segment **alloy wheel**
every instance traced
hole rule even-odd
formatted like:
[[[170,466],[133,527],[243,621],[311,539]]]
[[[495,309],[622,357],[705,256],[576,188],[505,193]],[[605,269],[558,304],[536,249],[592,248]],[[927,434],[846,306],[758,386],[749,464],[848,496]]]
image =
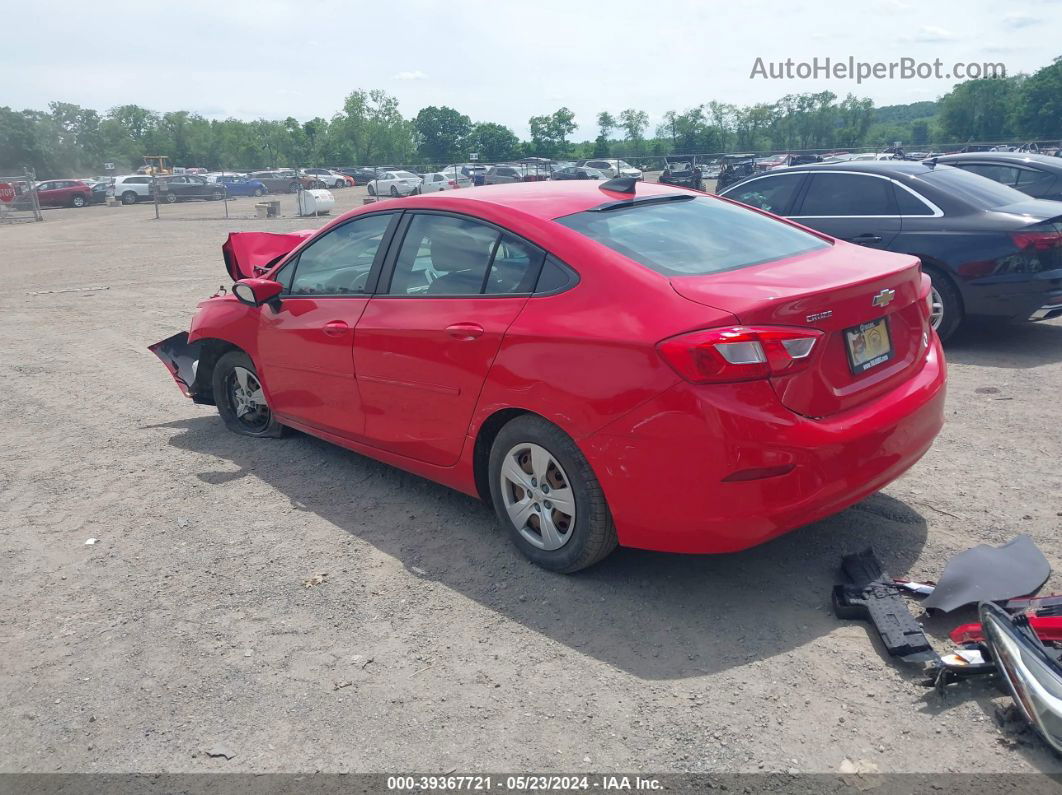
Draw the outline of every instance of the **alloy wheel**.
[[[249,430],[256,432],[263,430],[268,426],[271,418],[270,410],[265,400],[261,385],[254,373],[245,368],[237,366],[233,368],[226,381],[227,396],[238,421]]]
[[[500,469],[501,493],[506,512],[521,536],[537,548],[550,551],[563,547],[571,538],[576,522],[575,496],[569,478],[557,459],[544,448],[534,443],[522,443],[516,445],[507,453]]]
[[[931,286],[931,305],[930,320],[931,326],[934,330],[938,330],[944,318],[944,304],[943,299],[936,287]]]

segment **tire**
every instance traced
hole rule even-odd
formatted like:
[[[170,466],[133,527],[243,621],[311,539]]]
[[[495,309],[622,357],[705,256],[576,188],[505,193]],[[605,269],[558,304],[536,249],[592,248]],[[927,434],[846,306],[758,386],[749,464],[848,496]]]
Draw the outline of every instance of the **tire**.
[[[123,205],[130,205],[135,204],[138,200],[138,196],[135,192],[131,191],[125,191],[121,196],[121,200]]]
[[[516,545],[531,561],[546,569],[563,573],[571,573],[592,565],[610,554],[617,546],[616,532],[602,489],[589,464],[573,440],[558,427],[535,415],[522,415],[512,420],[500,430],[492,446],[489,461],[489,477],[492,502],[500,524],[508,530]],[[572,514],[563,512],[549,500],[550,486],[558,495],[563,488],[571,497]],[[509,511],[521,514],[521,505],[528,521],[519,529]],[[525,478],[525,490],[506,477],[505,471]],[[551,520],[552,534],[541,530],[547,510]],[[546,474],[541,483],[528,479],[543,468]],[[532,460],[540,463],[548,458],[547,465],[536,467]]]
[[[371,196],[375,196],[376,194],[375,188],[372,184],[368,184],[367,187],[368,194]]]
[[[165,202],[171,204],[176,203],[178,198],[176,194],[172,192],[167,192],[162,197]]]
[[[346,182],[342,180],[337,180],[334,184],[333,188],[337,189],[341,189],[340,188],[346,187]]]
[[[261,197],[264,193],[263,189],[261,188],[255,188],[253,194],[256,198]]]
[[[400,195],[396,185],[392,185],[390,189],[390,195],[393,197],[397,197]]]
[[[71,200],[71,206],[77,208],[84,207],[88,203],[85,198],[85,197],[79,194],[75,194]]]
[[[956,287],[949,277],[936,268],[926,267],[923,271],[931,277],[935,312],[940,306],[940,316],[934,326],[941,341],[945,341],[955,333],[962,323],[964,318],[964,310],[961,298]]]
[[[237,434],[259,438],[271,437],[275,438],[282,435],[284,427],[277,422],[262,395],[259,409],[239,415],[241,404],[235,394],[247,395],[241,383],[241,373],[252,394],[261,392],[260,381],[257,390],[253,389],[258,379],[253,362],[247,354],[239,350],[226,353],[216,363],[212,376],[213,393],[218,412],[228,429]]]

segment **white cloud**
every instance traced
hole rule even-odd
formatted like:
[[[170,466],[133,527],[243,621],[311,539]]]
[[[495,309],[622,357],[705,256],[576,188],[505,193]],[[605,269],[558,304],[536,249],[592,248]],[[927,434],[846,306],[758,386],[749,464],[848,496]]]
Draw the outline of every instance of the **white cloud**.
[[[399,72],[392,77],[396,80],[409,81],[423,80],[427,78],[427,74],[420,70],[415,70],[411,71],[403,71]]]
[[[952,32],[936,26],[921,26],[914,35],[903,37],[903,41],[922,43],[940,43],[953,41],[957,40],[958,36]]]
[[[1011,14],[1003,18],[1003,26],[1013,29],[1020,29],[1039,24],[1042,21],[1038,18],[1030,15],[1020,14]]]

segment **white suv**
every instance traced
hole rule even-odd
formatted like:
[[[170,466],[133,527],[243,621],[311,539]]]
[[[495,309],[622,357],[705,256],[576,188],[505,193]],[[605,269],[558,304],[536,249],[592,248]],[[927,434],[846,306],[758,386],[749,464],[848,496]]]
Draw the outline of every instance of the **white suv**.
[[[115,177],[111,185],[107,189],[107,197],[118,197],[126,205],[133,204],[139,201],[152,200],[152,186],[153,178],[148,175],[126,175]]]

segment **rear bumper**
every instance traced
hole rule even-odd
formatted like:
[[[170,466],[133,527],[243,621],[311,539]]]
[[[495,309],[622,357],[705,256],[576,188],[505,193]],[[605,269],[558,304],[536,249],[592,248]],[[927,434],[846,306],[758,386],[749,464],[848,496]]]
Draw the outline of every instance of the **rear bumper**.
[[[1057,315],[1062,306],[1062,270],[1058,269],[1031,275],[1014,275],[981,279],[966,285],[963,295],[968,315],[1009,319],[1017,321],[1046,319]]]
[[[840,511],[881,488],[905,472],[928,450],[943,424],[946,371],[940,344],[936,337],[922,369],[901,386],[857,408],[820,420],[806,419],[783,408],[767,382],[699,387],[681,383],[583,442],[583,448],[606,493],[622,546],[685,553],[724,553],[755,546],[798,527]],[[738,471],[766,469],[785,472],[766,479],[723,482]]]

